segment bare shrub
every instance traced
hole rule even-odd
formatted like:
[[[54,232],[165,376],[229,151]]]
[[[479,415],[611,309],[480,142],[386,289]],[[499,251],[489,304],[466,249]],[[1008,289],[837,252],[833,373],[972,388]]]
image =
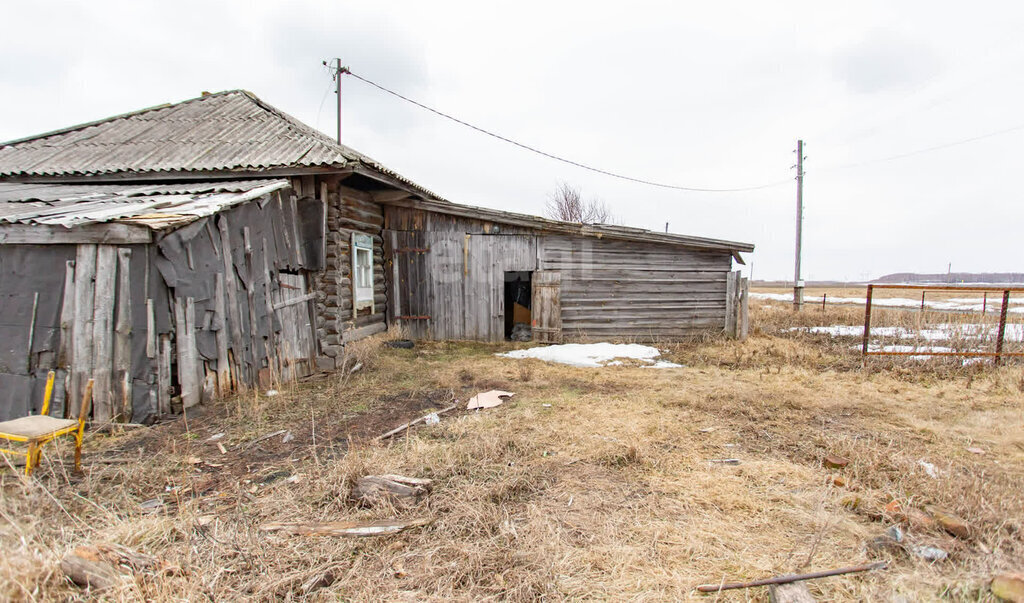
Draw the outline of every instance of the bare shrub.
[[[565,182],[561,182],[550,196],[544,212],[547,216],[556,220],[584,224],[604,224],[614,222],[614,217],[607,205],[603,202],[597,199],[584,200],[579,189]]]

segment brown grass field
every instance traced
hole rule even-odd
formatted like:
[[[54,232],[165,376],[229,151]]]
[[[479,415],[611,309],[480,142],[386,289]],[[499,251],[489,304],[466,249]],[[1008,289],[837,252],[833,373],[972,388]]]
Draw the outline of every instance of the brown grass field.
[[[858,324],[856,307],[794,314],[783,304],[751,300],[752,334],[745,342],[710,340],[660,347],[686,368],[657,370],[626,366],[589,369],[494,357],[509,346],[426,342],[410,350],[382,348],[378,339],[362,343],[357,353],[367,368],[350,376],[322,375],[283,388],[276,397],[250,391],[153,427],[87,437],[83,476],[70,475],[69,449],[48,450],[37,476],[26,480],[12,467],[0,473],[0,599],[69,600],[87,596],[61,574],[60,559],[78,545],[101,542],[121,544],[181,568],[171,574],[137,574],[102,595],[111,600],[351,600],[356,601],[529,600],[544,599],[768,601],[764,587],[706,595],[693,590],[699,585],[888,560],[889,569],[809,581],[810,592],[826,601],[993,601],[987,582],[998,572],[1024,569],[1024,375],[1023,365],[880,359],[863,366],[850,341],[786,331],[791,325]],[[346,501],[350,484],[361,475],[386,473],[431,478],[436,486],[426,501],[414,508],[356,508]],[[393,536],[362,539],[270,533],[258,529],[265,522],[396,518],[429,517],[431,524]],[[892,514],[892,500],[907,508],[941,507],[969,523],[970,537],[960,539],[919,521],[906,526],[905,548],[932,544],[948,552],[948,559],[931,563],[899,547],[867,546],[902,518]],[[407,435],[378,445],[369,439],[430,410],[493,388],[517,392],[514,398],[493,410],[450,412],[438,425],[413,427]],[[841,471],[823,468],[826,454],[851,460]],[[279,435],[253,444],[254,439],[283,428],[295,437],[286,444]],[[881,322],[907,320],[895,312],[885,312]],[[739,465],[711,463],[709,459],[739,458]],[[921,461],[935,465],[937,478],[926,473]],[[153,510],[139,505],[153,499],[163,501]]]

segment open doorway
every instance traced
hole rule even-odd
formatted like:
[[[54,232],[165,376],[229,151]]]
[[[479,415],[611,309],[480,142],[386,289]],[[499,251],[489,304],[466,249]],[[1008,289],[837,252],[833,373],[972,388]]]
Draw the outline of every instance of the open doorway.
[[[531,322],[532,289],[531,284],[531,271],[509,271],[504,273],[505,339],[516,341],[532,341]]]

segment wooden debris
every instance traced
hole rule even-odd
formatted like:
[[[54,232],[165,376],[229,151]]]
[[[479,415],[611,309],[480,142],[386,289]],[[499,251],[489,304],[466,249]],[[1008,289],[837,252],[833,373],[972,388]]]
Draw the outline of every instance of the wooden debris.
[[[289,430],[283,429],[277,431],[266,434],[255,439],[246,444],[240,446],[237,448],[251,447],[261,442],[274,437],[285,434]]]
[[[343,521],[312,523],[271,522],[260,526],[261,530],[271,532],[281,532],[294,535],[311,535],[357,537],[367,537],[391,535],[399,533],[409,529],[429,525],[433,519],[423,518],[416,518],[409,520],[389,520],[364,522],[352,521]]]
[[[731,465],[737,465],[741,464],[741,460],[736,458],[724,458],[722,459],[708,459],[708,463],[713,463]]]
[[[971,528],[965,520],[949,512],[939,508],[930,506],[926,510],[930,512],[936,523],[945,531],[959,538],[968,539],[971,535]]]
[[[849,463],[849,460],[844,457],[836,455],[829,455],[824,458],[823,463],[825,467],[832,469],[838,469],[846,467]]]
[[[432,481],[428,479],[411,478],[403,476],[390,474],[377,476],[370,475],[359,478],[350,493],[350,500],[362,506],[373,506],[386,501],[401,506],[417,504],[432,488]]]
[[[806,580],[845,574],[863,572],[878,569],[885,569],[888,563],[883,561],[862,565],[810,573],[779,576],[756,581],[698,585],[697,590],[701,592],[713,592],[761,586],[785,584]]]
[[[770,603],[813,603],[816,601],[805,585],[799,582],[779,585],[771,585],[769,588],[769,599]]]
[[[443,414],[451,411],[455,409],[457,405],[451,405],[439,411],[425,415],[397,427],[375,438],[374,441],[380,441],[396,435],[415,425],[425,421],[431,416]]]
[[[116,544],[101,543],[93,545],[86,545],[78,547],[64,557],[61,562],[61,569],[68,578],[81,587],[96,591],[104,590],[120,584],[125,576],[141,573],[153,575],[172,575],[180,572],[180,569],[156,558]]]

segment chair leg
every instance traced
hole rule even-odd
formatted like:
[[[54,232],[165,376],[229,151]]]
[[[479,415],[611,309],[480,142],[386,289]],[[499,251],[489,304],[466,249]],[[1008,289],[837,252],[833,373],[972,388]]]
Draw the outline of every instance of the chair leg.
[[[76,473],[81,471],[81,448],[82,446],[84,426],[80,425],[79,429],[75,433],[75,461],[74,470]]]
[[[28,446],[28,451],[26,457],[26,463],[25,472],[26,476],[31,476],[36,464],[38,464],[39,448],[38,444],[34,442],[30,442]]]

